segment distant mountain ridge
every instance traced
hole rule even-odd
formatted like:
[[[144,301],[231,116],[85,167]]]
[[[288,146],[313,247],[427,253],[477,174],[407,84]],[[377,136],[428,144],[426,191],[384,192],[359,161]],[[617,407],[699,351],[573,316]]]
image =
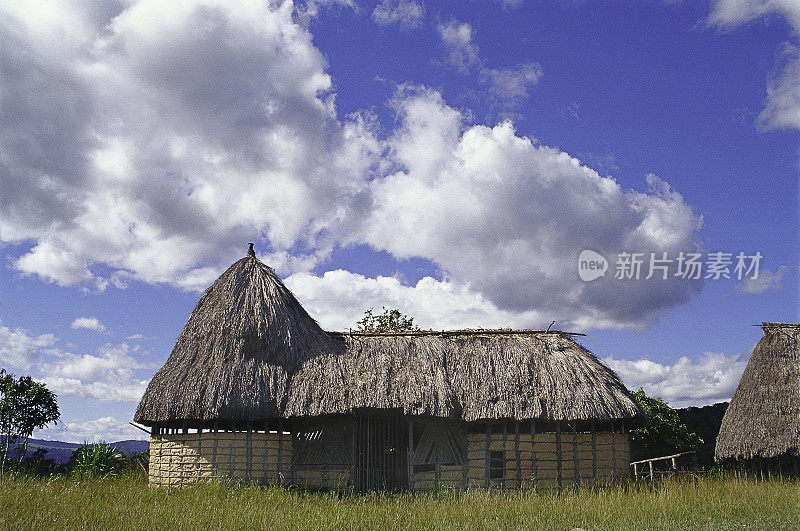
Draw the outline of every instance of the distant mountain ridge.
[[[52,459],[59,464],[65,464],[69,459],[75,450],[83,445],[83,443],[73,443],[58,441],[43,440],[31,438],[28,443],[28,450],[25,457],[31,456],[36,450],[41,449],[48,450],[44,457],[46,459]],[[149,449],[149,440],[124,440],[108,443],[128,455],[138,453]]]

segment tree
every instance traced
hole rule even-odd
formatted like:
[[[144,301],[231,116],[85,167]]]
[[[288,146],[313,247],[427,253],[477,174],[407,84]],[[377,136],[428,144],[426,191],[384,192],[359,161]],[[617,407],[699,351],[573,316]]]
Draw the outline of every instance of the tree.
[[[392,332],[415,331],[420,329],[413,324],[413,317],[409,317],[396,309],[388,310],[383,306],[383,313],[379,315],[373,315],[373,308],[366,310],[364,318],[357,322],[358,331],[363,332]]]
[[[60,416],[55,394],[48,390],[44,384],[34,381],[29,375],[17,378],[0,368],[0,472],[4,470],[9,463],[16,462],[21,462],[27,449],[28,440],[34,429],[42,428],[50,423],[56,423]]]
[[[656,399],[646,396],[645,392],[641,389],[633,394],[638,403],[647,416],[649,421],[648,425],[629,430],[632,458],[636,460],[658,457],[689,451],[699,451],[703,441],[697,434],[691,433],[681,420],[677,412],[661,399]]]

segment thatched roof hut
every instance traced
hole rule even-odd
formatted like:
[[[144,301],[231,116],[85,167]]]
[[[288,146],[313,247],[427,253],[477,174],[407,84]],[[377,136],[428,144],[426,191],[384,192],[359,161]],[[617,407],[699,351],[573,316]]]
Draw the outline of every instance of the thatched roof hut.
[[[381,334],[324,332],[269,267],[257,260],[251,246],[248,256],[234,263],[202,296],[163,368],[153,377],[135,413],[135,420],[151,427],[150,481],[154,485],[181,485],[228,476],[269,483],[291,483],[322,488],[397,488],[486,487],[517,488],[535,483],[557,486],[615,480],[628,474],[629,450],[624,421],[643,417],[634,399],[615,374],[573,339],[573,334],[556,331],[498,330],[425,331]]]
[[[800,324],[792,324],[766,322],[762,324],[764,336],[757,344],[724,416],[716,444],[715,455],[716,460],[735,459],[739,460],[770,459],[783,455],[800,456]]]

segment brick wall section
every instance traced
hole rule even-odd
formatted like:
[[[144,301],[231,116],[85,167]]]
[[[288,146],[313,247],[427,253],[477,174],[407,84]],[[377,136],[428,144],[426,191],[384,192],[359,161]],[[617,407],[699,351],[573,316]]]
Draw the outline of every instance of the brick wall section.
[[[287,433],[240,432],[236,433],[223,432],[209,433],[198,434],[173,434],[151,436],[150,443],[149,482],[151,486],[177,486],[207,482],[217,478],[236,478],[255,483],[272,484],[287,482],[291,463],[291,436]]]

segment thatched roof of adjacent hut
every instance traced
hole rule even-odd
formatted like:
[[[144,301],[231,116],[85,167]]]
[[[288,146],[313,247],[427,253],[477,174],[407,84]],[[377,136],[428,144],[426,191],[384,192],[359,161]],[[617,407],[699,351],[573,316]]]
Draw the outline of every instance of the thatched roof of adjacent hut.
[[[771,458],[790,451],[800,456],[800,346],[800,324],[762,323],[764,335],[756,346],[724,416],[716,444],[715,455],[716,460],[733,459]]]
[[[472,420],[493,418],[567,420],[607,420],[640,417],[642,411],[616,375],[566,333],[555,331],[509,330],[424,331],[380,334],[364,333],[328,333],[321,330],[271,269],[256,259],[251,247],[248,256],[232,265],[202,296],[165,365],[151,380],[134,418],[143,424],[201,420],[257,420],[351,412],[360,408],[400,408],[407,414]]]
[[[196,306],[165,365],[155,375],[149,384],[134,417],[135,421],[150,424],[156,422],[180,420],[261,420],[281,416],[289,389],[289,378],[305,358],[330,351],[336,344],[306,312],[272,269],[257,260],[251,245],[248,255],[235,263],[208,288]]]
[[[565,333],[523,330],[481,330],[475,331],[419,332],[396,334],[338,334],[345,345],[342,354],[322,356],[307,360],[293,380],[285,415],[298,416],[348,412],[358,408],[401,408],[406,414],[458,418],[470,421],[493,418],[567,420],[604,420],[633,418],[643,415],[633,397],[613,372]]]

